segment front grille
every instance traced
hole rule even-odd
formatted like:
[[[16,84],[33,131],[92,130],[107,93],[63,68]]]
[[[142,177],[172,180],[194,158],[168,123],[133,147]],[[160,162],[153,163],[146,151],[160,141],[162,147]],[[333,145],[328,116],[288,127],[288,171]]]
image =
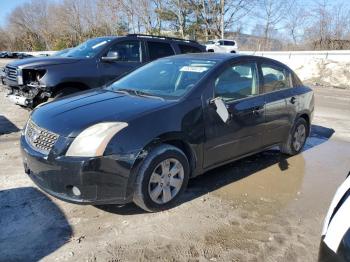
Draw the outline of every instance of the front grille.
[[[17,68],[9,66],[6,66],[5,71],[6,74],[6,78],[12,81],[17,81]]]
[[[59,136],[58,135],[54,133],[44,129],[37,126],[33,121],[29,120],[26,127],[25,134],[26,141],[30,144],[32,148],[44,154],[48,154],[56,142]]]

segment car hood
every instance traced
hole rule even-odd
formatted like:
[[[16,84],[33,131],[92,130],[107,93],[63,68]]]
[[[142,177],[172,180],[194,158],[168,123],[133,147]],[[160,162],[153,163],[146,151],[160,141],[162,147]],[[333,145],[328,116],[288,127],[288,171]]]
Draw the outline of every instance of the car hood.
[[[97,89],[91,91],[79,93],[38,107],[32,113],[31,118],[38,126],[63,136],[68,137],[75,137],[86,128],[92,125],[102,122],[115,121],[128,122],[141,115],[172,103],[172,101],[149,97],[144,97],[114,92],[103,89]]]
[[[80,61],[81,59],[74,58],[54,57],[44,57],[40,58],[29,58],[17,60],[8,64],[10,66],[24,68],[31,67],[29,68],[36,67],[43,67],[53,65],[74,63]]]

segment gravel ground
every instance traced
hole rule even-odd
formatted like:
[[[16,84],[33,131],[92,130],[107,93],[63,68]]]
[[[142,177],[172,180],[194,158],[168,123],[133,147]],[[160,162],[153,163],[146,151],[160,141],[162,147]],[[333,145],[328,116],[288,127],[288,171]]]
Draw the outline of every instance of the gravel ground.
[[[0,261],[156,261],[316,261],[323,219],[336,189],[350,169],[350,90],[343,90],[327,88],[315,88],[316,102],[316,110],[312,135],[308,140],[304,152],[297,156],[285,158],[276,150],[270,150],[214,170],[190,181],[190,186],[182,198],[182,204],[168,211],[153,214],[145,213],[133,204],[121,207],[113,206],[80,206],[59,201],[41,192],[24,173],[21,160],[18,141],[20,130],[28,117],[29,112],[6,101],[4,89],[0,87]]]

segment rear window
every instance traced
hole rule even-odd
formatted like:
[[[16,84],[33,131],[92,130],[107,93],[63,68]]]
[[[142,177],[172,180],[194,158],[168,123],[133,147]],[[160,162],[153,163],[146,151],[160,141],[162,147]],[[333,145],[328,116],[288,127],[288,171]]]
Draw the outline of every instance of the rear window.
[[[287,70],[281,67],[275,65],[267,64],[263,64],[262,63],[261,68],[263,74],[264,86],[264,92],[267,93],[291,87],[290,74]]]
[[[184,54],[189,53],[198,53],[202,51],[198,48],[190,45],[184,45],[180,44],[178,45],[181,52],[182,53]]]
[[[170,44],[161,42],[155,42],[149,41],[147,42],[149,54],[151,60],[154,60],[163,57],[170,56],[175,54]]]
[[[292,74],[293,78],[293,86],[295,87],[299,87],[303,86],[303,84],[299,77],[294,73]]]

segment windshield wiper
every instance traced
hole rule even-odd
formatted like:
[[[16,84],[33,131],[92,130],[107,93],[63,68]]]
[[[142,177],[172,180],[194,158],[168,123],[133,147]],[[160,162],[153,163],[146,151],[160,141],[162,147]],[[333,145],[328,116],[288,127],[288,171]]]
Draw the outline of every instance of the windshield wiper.
[[[159,98],[158,99],[164,100],[163,98],[143,91],[131,89],[125,88],[121,88],[114,91],[118,92],[131,94],[138,96],[145,97]]]

